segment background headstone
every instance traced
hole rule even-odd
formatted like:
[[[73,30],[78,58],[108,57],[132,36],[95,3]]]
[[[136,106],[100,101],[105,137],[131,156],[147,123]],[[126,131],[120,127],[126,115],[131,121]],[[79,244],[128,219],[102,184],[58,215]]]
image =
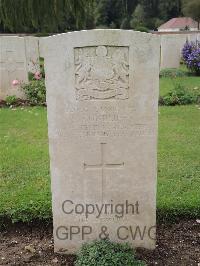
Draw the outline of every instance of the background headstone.
[[[181,56],[181,52],[187,39],[187,35],[185,34],[167,34],[161,36],[161,69],[168,68],[179,68],[180,66]]]
[[[18,80],[21,82],[28,82],[28,78],[27,65],[25,49],[25,42],[23,37],[7,37],[3,36],[5,37],[0,37],[0,99],[5,99],[7,95],[8,96],[11,95],[15,95],[20,98],[24,98],[24,94],[20,87],[21,86],[13,86],[12,83],[13,80]]]
[[[38,37],[26,36],[25,37],[26,51],[26,55],[28,71],[32,73],[34,73],[40,70],[39,57],[39,39]]]
[[[83,242],[103,238],[107,236],[114,241],[129,242],[136,247],[143,247],[151,249],[155,248],[156,200],[156,168],[157,118],[159,83],[159,60],[160,38],[155,35],[131,31],[115,30],[91,30],[58,35],[46,38],[41,41],[45,62],[48,115],[48,129],[50,149],[54,227],[54,243],[56,252],[67,253],[75,252]],[[103,209],[98,218],[97,206]],[[86,214],[86,208],[91,213],[94,207],[94,214]],[[123,207],[125,214],[121,214]],[[138,235],[140,230],[142,236]]]

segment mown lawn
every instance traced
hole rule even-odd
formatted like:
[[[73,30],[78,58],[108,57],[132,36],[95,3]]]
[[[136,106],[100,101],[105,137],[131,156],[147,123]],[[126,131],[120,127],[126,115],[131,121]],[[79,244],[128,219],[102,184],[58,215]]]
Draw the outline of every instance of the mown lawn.
[[[45,218],[51,215],[49,165],[47,129],[46,109],[37,107],[36,108],[14,109],[0,109],[0,191],[0,215],[10,217],[10,216],[14,219],[30,220],[34,218]]]
[[[30,107],[26,108],[9,109],[7,108],[0,109],[0,217],[5,218],[10,218],[14,221],[20,220],[27,221],[35,219],[49,219],[51,216],[51,205],[50,182],[47,130],[46,108],[41,107]],[[159,134],[158,157],[158,188],[157,199],[158,215],[160,219],[166,218],[171,219],[177,216],[196,217],[200,216],[200,111],[200,107],[193,105],[188,106],[164,107],[159,107]],[[183,77],[182,82],[187,82],[191,87],[200,85],[200,78],[187,77],[186,81]],[[170,78],[161,78],[161,94],[170,88]]]
[[[158,160],[158,194],[157,203],[159,214],[162,218],[166,216],[171,217],[177,215],[196,217],[200,214],[200,107],[195,106],[159,107],[159,125]]]
[[[200,93],[200,77],[190,76],[186,76],[182,77],[178,77],[174,78],[164,77],[160,79],[160,96],[164,96],[165,95],[170,91],[174,89],[177,84],[180,84],[184,86],[190,90],[194,91],[195,92],[199,91]]]

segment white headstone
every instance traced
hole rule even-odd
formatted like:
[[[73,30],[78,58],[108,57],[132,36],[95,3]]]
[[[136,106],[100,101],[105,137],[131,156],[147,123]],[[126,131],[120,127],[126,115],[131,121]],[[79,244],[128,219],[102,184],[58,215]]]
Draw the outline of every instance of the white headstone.
[[[26,57],[25,50],[25,42],[23,37],[14,37],[2,36],[4,37],[0,37],[0,99],[5,99],[6,97],[10,95],[14,95],[20,98],[24,98],[24,94],[20,87],[21,86],[13,86],[12,83],[13,80],[18,80],[21,82],[28,82],[28,77]]]
[[[191,33],[187,35],[187,39],[188,41],[197,42],[195,41],[200,40],[200,33]]]
[[[156,205],[156,167],[157,119],[159,80],[159,50],[160,46],[159,37],[155,35],[138,32],[119,30],[91,30],[57,35],[43,39],[42,43],[45,60],[48,114],[48,129],[50,148],[52,185],[55,252],[68,253],[75,252],[84,242],[107,237],[114,241],[129,242],[135,247],[143,247],[151,249],[155,247]]]
[[[32,73],[35,73],[40,70],[39,55],[39,39],[38,37],[26,36],[25,36],[26,52],[27,63],[28,71]]]
[[[185,43],[187,39],[187,35],[185,34],[167,34],[165,35],[161,35],[161,69],[168,68],[179,68],[180,66],[182,48],[183,48]]]

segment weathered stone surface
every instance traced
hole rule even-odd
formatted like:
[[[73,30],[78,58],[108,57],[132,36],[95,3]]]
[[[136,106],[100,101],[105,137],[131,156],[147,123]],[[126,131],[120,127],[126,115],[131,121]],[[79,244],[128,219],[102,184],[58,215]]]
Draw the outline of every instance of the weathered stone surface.
[[[157,117],[159,82],[159,58],[160,44],[158,36],[138,32],[118,30],[92,30],[63,34],[45,38],[41,42],[45,62],[48,114],[48,129],[50,148],[52,185],[55,252],[70,253],[76,251],[83,242],[101,238],[109,235],[110,239],[116,241],[129,241],[133,246],[153,249],[155,245],[156,203],[156,169]],[[139,229],[143,236],[139,237]]]
[[[26,52],[27,67],[29,72],[34,73],[35,73],[40,70],[39,57],[39,39],[38,37],[26,36],[25,36]]]
[[[24,94],[20,87],[21,86],[13,86],[12,83],[13,80],[18,80],[21,82],[27,82],[28,80],[27,64],[25,50],[25,42],[23,37],[19,37],[11,36],[13,37],[4,36],[0,38],[0,99],[4,99],[9,95],[15,95],[20,98],[24,98]]]

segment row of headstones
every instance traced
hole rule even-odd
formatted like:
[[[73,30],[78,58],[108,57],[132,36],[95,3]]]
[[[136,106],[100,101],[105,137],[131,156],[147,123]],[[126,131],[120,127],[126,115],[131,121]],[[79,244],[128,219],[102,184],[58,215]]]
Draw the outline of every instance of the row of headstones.
[[[182,56],[182,50],[186,41],[193,42],[198,41],[196,40],[200,41],[200,33],[192,33],[188,34],[165,34],[161,35],[161,58],[160,67],[161,69],[170,68],[179,68]]]
[[[28,82],[28,72],[34,73],[39,71],[39,58],[40,54],[39,43],[39,38],[30,36],[24,37],[20,37],[14,36],[10,37],[6,36],[1,36],[0,41],[0,99],[5,99],[9,95],[15,95],[20,98],[24,97],[23,91],[21,90],[20,85],[13,86],[12,81],[14,80],[18,80],[25,83]],[[180,66],[181,56],[181,51],[186,41],[191,41],[200,40],[200,33],[194,33],[192,34],[169,34],[161,35],[161,56],[160,67],[161,69],[168,68],[177,68]]]
[[[20,85],[13,85],[13,81],[16,80],[20,83],[28,83],[28,72],[35,73],[40,70],[39,57],[39,38],[30,36],[23,37],[13,36],[1,36],[0,39],[0,99],[4,99],[10,95],[14,95],[20,98],[24,98],[23,92],[20,88]]]

